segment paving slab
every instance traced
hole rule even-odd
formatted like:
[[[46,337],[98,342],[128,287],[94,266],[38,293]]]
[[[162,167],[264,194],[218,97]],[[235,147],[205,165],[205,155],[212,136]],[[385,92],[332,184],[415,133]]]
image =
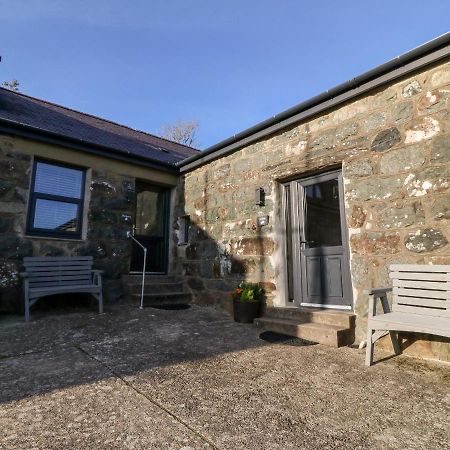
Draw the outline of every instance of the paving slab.
[[[213,448],[193,431],[123,381],[83,352],[76,348],[67,348],[56,350],[3,359],[0,364],[0,449],[163,449],[209,449]]]
[[[368,369],[364,367],[364,351],[347,347],[334,349],[318,345],[303,346],[286,343],[267,343],[260,339],[260,330],[250,325],[235,324],[223,311],[195,306],[188,310],[168,311],[147,308],[143,311],[125,307],[111,309],[107,314],[99,315],[84,311],[71,314],[43,316],[28,324],[12,320],[0,325],[0,400],[0,449],[154,448],[187,450],[201,448],[234,449],[450,449],[450,366],[403,357],[388,358]],[[378,358],[387,356],[378,352]]]

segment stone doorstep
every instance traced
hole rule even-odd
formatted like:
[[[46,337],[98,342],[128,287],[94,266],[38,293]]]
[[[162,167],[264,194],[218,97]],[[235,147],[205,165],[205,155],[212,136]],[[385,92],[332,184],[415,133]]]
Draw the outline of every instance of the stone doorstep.
[[[150,282],[145,284],[144,290],[145,294],[157,294],[182,292],[184,291],[182,282],[158,283],[154,283]],[[128,293],[135,294],[141,294],[141,282],[137,283],[133,282],[134,283],[126,283],[126,289]]]
[[[155,283],[175,283],[182,282],[181,278],[174,275],[154,275],[146,274],[145,279],[145,283],[149,285]],[[142,280],[142,274],[135,273],[137,274],[126,274],[121,277],[123,283],[132,284],[140,284]]]
[[[256,326],[268,331],[278,332],[283,334],[300,338],[318,343],[335,348],[351,344],[352,338],[352,331],[348,328],[334,325],[308,322],[306,323],[290,319],[280,319],[269,317],[256,318],[254,322]]]
[[[356,317],[353,312],[327,309],[300,307],[272,307],[266,309],[263,316],[267,318],[284,319],[290,319],[302,323],[311,323],[326,324],[346,328],[354,329]]]
[[[191,293],[181,292],[173,292],[169,293],[162,293],[148,294],[144,294],[144,306],[153,305],[167,304],[169,303],[173,304],[182,303],[191,303],[192,297]],[[132,302],[138,304],[141,298],[140,294],[131,294],[129,297]]]

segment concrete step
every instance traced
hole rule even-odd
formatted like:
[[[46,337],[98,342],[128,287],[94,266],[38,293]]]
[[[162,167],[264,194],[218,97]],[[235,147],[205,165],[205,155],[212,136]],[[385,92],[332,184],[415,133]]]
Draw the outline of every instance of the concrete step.
[[[164,293],[144,294],[144,306],[153,305],[167,304],[169,303],[173,304],[182,303],[191,303],[191,294],[184,292],[172,292],[170,293]],[[132,302],[138,304],[141,298],[140,294],[131,294],[129,297]]]
[[[288,319],[281,319],[270,317],[262,317],[254,320],[256,326],[268,331],[276,332],[300,338],[332,347],[339,347],[351,344],[354,340],[352,330],[346,327],[327,324],[308,322],[300,322],[296,320]]]
[[[183,292],[183,282],[176,282],[160,283],[150,282],[147,284],[146,282],[144,289],[145,294],[157,294]],[[137,283],[126,283],[127,291],[131,294],[141,294],[141,282]]]
[[[273,307],[265,309],[264,316],[276,319],[283,319],[294,320],[303,323],[309,323],[326,324],[346,328],[354,328],[356,315],[351,312],[316,308],[294,307]]]

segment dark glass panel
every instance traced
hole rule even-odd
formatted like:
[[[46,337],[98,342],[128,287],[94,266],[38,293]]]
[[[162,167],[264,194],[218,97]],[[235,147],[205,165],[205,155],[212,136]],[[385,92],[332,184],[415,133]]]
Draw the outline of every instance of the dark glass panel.
[[[339,197],[339,187],[337,178],[304,187],[305,229],[305,238],[307,248],[315,247],[334,246],[342,246]]]
[[[162,236],[164,233],[164,216],[165,212],[164,203],[165,198],[164,196],[164,192],[157,192],[148,190],[137,192],[136,217],[136,225],[135,234],[141,236]]]
[[[291,207],[291,199],[290,186],[286,184],[285,189],[285,220],[287,233],[286,234],[286,249],[287,269],[288,299],[291,303],[294,299],[293,284],[293,260],[292,237],[292,227],[290,207]]]

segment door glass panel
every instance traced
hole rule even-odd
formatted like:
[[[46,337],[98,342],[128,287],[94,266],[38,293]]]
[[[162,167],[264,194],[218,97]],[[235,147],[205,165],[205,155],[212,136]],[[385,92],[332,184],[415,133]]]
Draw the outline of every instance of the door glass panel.
[[[337,178],[330,180],[306,186],[304,188],[305,239],[307,248],[334,246],[342,246],[339,195],[339,187]]]
[[[288,299],[291,303],[294,299],[293,284],[293,255],[292,240],[292,236],[291,207],[291,193],[290,186],[286,184],[285,189],[285,211],[286,237],[286,255],[287,273],[288,295]]]
[[[137,193],[135,234],[142,236],[162,236],[164,233],[164,216],[165,212],[164,203],[164,193],[149,190],[145,190]]]

